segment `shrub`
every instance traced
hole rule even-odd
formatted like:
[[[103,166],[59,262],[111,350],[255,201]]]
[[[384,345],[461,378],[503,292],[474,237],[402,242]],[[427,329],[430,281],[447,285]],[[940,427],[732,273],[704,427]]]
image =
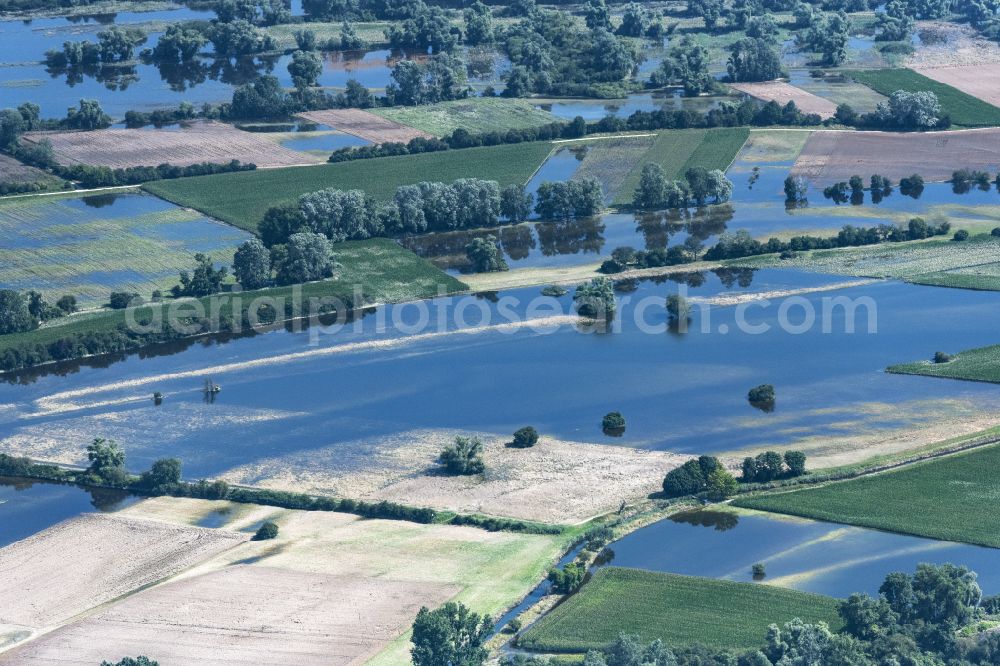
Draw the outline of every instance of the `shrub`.
[[[254,541],[270,540],[276,538],[278,535],[279,530],[278,525],[271,521],[265,521],[258,529],[252,539]]]
[[[936,364],[947,363],[953,360],[953,356],[941,351],[936,351],[933,357],[933,362]]]
[[[991,230],[991,236],[994,237],[1000,237],[1000,227],[996,227]]]
[[[529,448],[533,446],[537,443],[539,436],[535,428],[531,426],[527,426],[517,430],[513,435],[513,439],[509,446],[516,448]]]
[[[969,231],[961,229],[954,233],[952,241],[960,242],[968,240],[969,236]]]
[[[109,306],[113,309],[124,309],[133,304],[133,301],[141,301],[141,298],[137,292],[111,292],[109,300]]]
[[[766,569],[764,563],[759,562],[752,565],[752,573],[754,580],[759,580],[763,579],[766,575]]]

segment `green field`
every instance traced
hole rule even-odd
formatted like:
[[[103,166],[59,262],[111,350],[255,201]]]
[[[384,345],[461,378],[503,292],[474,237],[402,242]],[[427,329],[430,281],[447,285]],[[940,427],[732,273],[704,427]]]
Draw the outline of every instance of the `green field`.
[[[657,163],[662,166],[668,179],[680,179],[688,169],[698,165],[710,169],[727,169],[749,136],[749,130],[745,128],[717,128],[709,129],[668,130],[660,132],[653,144],[635,167],[625,178],[614,201],[617,205],[626,205],[631,203],[634,192],[639,182],[642,166],[651,163]]]
[[[654,136],[637,136],[633,137],[618,137],[582,142],[587,148],[587,152],[572,179],[594,178],[599,181],[605,196],[605,202],[610,202],[617,198],[625,181],[641,162],[656,139]],[[576,143],[569,145],[581,145]]]
[[[944,363],[934,363],[930,361],[915,362],[890,366],[887,371],[891,373],[908,374],[995,383],[1000,383],[1000,345],[990,346],[962,351],[954,355],[951,361]]]
[[[460,178],[472,177],[496,180],[503,186],[514,183],[525,183],[546,158],[553,147],[547,142],[526,143],[360,160],[315,166],[268,169],[159,181],[144,185],[145,189],[172,202],[194,209],[248,231],[255,231],[266,210],[277,204],[295,201],[300,195],[326,188],[361,189],[377,200],[389,200],[398,186],[423,181],[450,182]]]
[[[74,295],[82,307],[104,304],[112,291],[136,291],[147,298],[154,289],[166,290],[177,283],[179,271],[193,268],[195,253],[204,252],[220,263],[230,265],[236,247],[250,236],[245,233],[192,211],[179,208],[152,196],[135,192],[87,197],[68,195],[0,199],[0,287],[18,290],[35,289],[53,301],[65,294]]]
[[[731,260],[727,264],[758,268],[771,267],[791,267],[822,272],[865,277],[895,278],[919,284],[991,290],[1000,290],[1000,268],[997,261],[1000,239],[981,233],[964,242],[954,242],[944,237],[927,241],[891,243],[857,247],[801,252],[795,257],[783,260],[774,254]]]
[[[603,648],[622,631],[639,634],[645,642],[661,638],[668,646],[699,642],[714,647],[746,649],[762,646],[768,626],[773,623],[781,624],[797,617],[809,622],[826,621],[835,631],[840,626],[836,599],[762,584],[744,583],[651,572],[642,570],[610,567],[598,571],[579,591],[542,618],[518,639],[518,647],[542,651],[577,652]]]
[[[465,99],[420,106],[378,108],[370,110],[375,114],[438,136],[444,136],[459,128],[463,128],[474,134],[492,131],[504,131],[510,129],[526,129],[559,121],[549,113],[535,108],[530,102],[518,99],[487,97],[474,97]]]
[[[1000,515],[992,509],[1000,498],[1000,481],[995,472],[1000,464],[1000,445],[983,448],[927,461],[879,474],[802,490],[737,499],[734,505],[933,538],[1000,548]]]
[[[850,77],[872,88],[877,92],[887,96],[898,90],[905,90],[911,92],[930,91],[936,94],[941,105],[942,111],[950,116],[953,125],[965,127],[995,126],[1000,124],[1000,109],[979,99],[952,87],[933,80],[908,68],[876,70],[860,70],[845,73]]]
[[[466,290],[466,285],[441,271],[389,239],[378,238],[361,241],[351,241],[334,245],[334,254],[339,267],[333,279],[310,283],[296,287],[289,286],[242,292],[242,305],[245,310],[256,297],[291,298],[294,289],[301,289],[302,299],[329,297],[351,298],[355,291],[355,285],[360,285],[362,293],[370,300],[379,303],[419,299],[437,296],[440,288],[446,293]],[[75,333],[113,330],[127,321],[124,310],[101,310],[54,320],[49,324],[33,331],[0,336],[0,355],[6,349],[25,344],[46,344]],[[154,308],[165,309],[169,304],[141,306],[140,313],[150,313]],[[221,314],[232,313],[231,301],[222,298]],[[211,297],[201,299],[207,311]]]

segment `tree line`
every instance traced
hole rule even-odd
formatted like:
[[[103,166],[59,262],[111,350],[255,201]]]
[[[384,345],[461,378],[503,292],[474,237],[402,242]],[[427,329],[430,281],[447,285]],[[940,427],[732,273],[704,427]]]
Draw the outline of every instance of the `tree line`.
[[[112,487],[147,496],[166,496],[221,500],[309,511],[333,511],[373,518],[400,520],[425,524],[446,523],[474,526],[491,531],[508,531],[541,534],[557,534],[563,532],[560,527],[515,520],[474,515],[450,514],[423,507],[414,507],[386,501],[371,502],[282,491],[234,486],[220,480],[183,481],[181,462],[174,458],[165,458],[154,461],[149,469],[138,475],[127,472],[125,450],[115,441],[96,437],[87,447],[88,467],[81,471],[48,464],[35,463],[28,458],[0,454],[0,476],[24,477],[92,487]]]
[[[398,187],[391,201],[378,203],[361,190],[342,190],[331,188],[301,195],[297,202],[273,207],[266,212],[259,227],[261,240],[269,248],[286,242],[293,234],[306,232],[322,235],[333,242],[409,234],[498,226],[503,218],[509,223],[520,223],[530,215],[533,196],[517,183],[501,189],[496,181],[466,178],[447,183],[425,181]],[[597,214],[603,206],[603,192],[595,179],[544,184],[539,187],[534,209],[542,219],[566,219]]]

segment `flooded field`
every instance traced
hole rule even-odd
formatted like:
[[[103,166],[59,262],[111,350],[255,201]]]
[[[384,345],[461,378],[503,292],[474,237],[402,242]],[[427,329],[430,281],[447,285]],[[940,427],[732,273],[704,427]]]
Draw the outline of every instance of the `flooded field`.
[[[502,313],[524,312],[537,289],[516,290],[478,299],[432,301],[429,314],[413,304],[383,308],[336,334],[274,332],[221,344],[197,343],[174,355],[137,354],[106,367],[62,366],[1,387],[0,450],[67,462],[82,460],[84,444],[96,435],[117,439],[128,449],[130,467],[142,469],[164,454],[182,458],[187,477],[214,476],[267,459],[270,469],[285,459],[310,467],[360,468],[380,447],[433,433],[470,431],[506,435],[527,423],[555,438],[697,454],[800,443],[827,456],[865,455],[864,438],[932,422],[941,428],[957,419],[969,428],[1000,406],[994,387],[884,374],[886,364],[930,356],[937,348],[964,349],[994,342],[999,319],[989,293],[927,288],[892,282],[801,296],[798,307],[822,309],[823,297],[869,298],[877,308],[877,335],[868,334],[864,308],[858,312],[857,332],[846,334],[843,309],[834,309],[828,334],[818,324],[802,334],[780,330],[776,303],[748,308],[716,307],[696,315],[687,334],[667,334],[661,299],[679,289],[676,282],[630,284],[623,296],[636,303],[649,296],[655,299],[639,316],[623,301],[618,332],[585,335],[566,325],[495,327]],[[684,276],[690,297],[817,286],[843,281],[829,276],[771,270]],[[746,390],[765,381],[777,387],[777,409],[760,413],[746,402]],[[600,432],[600,416],[614,409],[623,412],[629,424],[623,436],[610,438]],[[443,319],[452,332],[459,307],[466,326],[480,332],[424,334],[426,323]],[[570,309],[568,295],[533,305],[532,318]],[[206,376],[224,388],[208,402],[201,391]],[[738,316],[770,329],[762,333],[741,332]],[[154,405],[153,391],[164,393],[163,405]],[[660,325],[658,332],[643,332],[647,325]],[[798,324],[802,314],[788,314]]]
[[[74,486],[8,477],[0,477],[0,548],[27,537],[37,532],[82,513],[118,511],[139,499],[125,492],[106,489],[84,489]]]
[[[229,265],[236,247],[249,236],[243,232],[152,196],[135,192],[98,194],[84,197],[62,196],[13,199],[0,203],[0,287],[20,290],[33,289],[55,298],[68,293],[74,294],[83,305],[95,305],[104,301],[112,291],[135,290],[147,299],[153,289],[167,289],[176,283],[179,270],[193,268],[193,254],[200,252],[210,253],[216,261]]]
[[[681,513],[636,531],[607,547],[611,551],[604,564],[739,581],[753,581],[752,564],[763,563],[767,571],[761,582],[844,598],[855,592],[863,592],[875,597],[885,576],[894,570],[910,573],[921,563],[965,565],[979,574],[978,581],[985,595],[1000,594],[1000,550],[891,533],[875,530],[768,514],[707,509]]]

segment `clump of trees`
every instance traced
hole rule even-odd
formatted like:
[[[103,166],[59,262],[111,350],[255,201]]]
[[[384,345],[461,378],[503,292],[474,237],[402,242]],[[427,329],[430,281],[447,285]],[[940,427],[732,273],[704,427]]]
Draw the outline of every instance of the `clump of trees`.
[[[602,209],[604,196],[600,183],[595,178],[587,178],[580,180],[574,180],[558,182],[544,182],[537,188],[535,211],[542,219],[560,219],[565,220],[596,215]]]
[[[577,312],[580,316],[592,319],[610,321],[614,316],[616,309],[616,303],[614,295],[614,286],[610,279],[603,277],[599,277],[577,287],[573,297],[574,304]]]
[[[750,404],[764,411],[770,412],[774,410],[775,404],[775,393],[773,385],[767,384],[763,384],[752,388],[748,392],[748,400]]]
[[[41,293],[32,290],[22,293],[8,289],[0,289],[0,335],[4,334],[24,332],[36,329],[40,322],[47,321],[73,313],[77,310],[76,299],[73,295],[66,295],[59,298],[55,305],[50,304]]]
[[[457,436],[453,444],[446,447],[439,456],[439,461],[444,467],[447,473],[455,475],[472,475],[482,473],[485,469],[485,464],[482,457],[483,445],[480,439],[476,437]]]
[[[754,457],[745,457],[742,463],[740,481],[744,483],[765,483],[784,478],[792,478],[805,474],[806,460],[805,454],[799,451],[788,451],[783,455],[774,451],[766,451]]]
[[[746,37],[733,43],[729,48],[730,54],[727,63],[727,69],[731,82],[753,82],[774,80],[782,75],[780,56],[776,46],[771,39]]]
[[[626,246],[620,247],[612,251],[611,258],[604,261],[598,270],[602,273],[609,274],[619,273],[625,270],[662,267],[690,263],[697,260],[703,249],[700,241],[695,236],[689,236],[682,244],[664,248],[656,248],[647,251],[639,250]]]
[[[828,66],[837,66],[843,63],[847,55],[847,44],[850,36],[851,24],[846,13],[842,10],[837,12],[815,12],[810,15],[807,27],[796,35],[796,42],[800,49],[821,53],[821,64]]]
[[[279,526],[275,523],[271,521],[264,521],[258,529],[251,540],[255,541],[270,540],[276,538],[279,532]]]
[[[95,438],[92,443],[87,446],[87,457],[90,464],[87,471],[93,483],[117,487],[127,485],[130,479],[125,467],[125,453],[123,448],[114,441],[101,438]]]
[[[539,437],[537,430],[531,426],[526,426],[519,429],[513,434],[513,438],[508,446],[515,448],[530,448],[537,444]]]
[[[421,608],[413,624],[411,640],[411,657],[413,666],[477,666],[486,660],[489,652],[483,647],[492,630],[492,623],[489,617],[478,615],[459,602],[449,602],[432,611],[425,607]]]
[[[690,35],[684,35],[680,40],[673,44],[661,64],[650,76],[650,84],[656,87],[679,85],[683,87],[686,96],[695,96],[715,90],[719,86],[709,70],[710,58],[708,50],[695,41]]]
[[[61,50],[50,50],[45,53],[46,66],[52,69],[63,69],[98,64],[109,64],[126,62],[133,58],[135,47],[146,41],[146,35],[140,30],[136,28],[113,26],[97,33],[98,41],[64,42]]]
[[[666,497],[678,497],[690,495],[702,495],[708,499],[718,501],[731,496],[739,489],[735,478],[727,471],[716,457],[704,455],[696,459],[689,460],[679,467],[668,472],[663,481],[663,492]]]
[[[587,572],[587,568],[585,564],[578,562],[572,562],[567,564],[562,568],[554,568],[550,569],[547,580],[551,583],[551,592],[558,594],[571,594],[577,591],[582,585],[586,577]]]
[[[954,357],[950,354],[940,351],[935,352],[932,360],[936,364],[940,364],[947,363],[953,360]]]
[[[684,180],[668,180],[660,164],[652,163],[643,166],[639,184],[633,196],[633,206],[640,209],[686,208],[692,205],[702,206],[709,202],[717,204],[727,202],[732,195],[733,185],[721,170],[708,170],[703,167],[692,167],[685,172]]]
[[[137,657],[125,657],[119,661],[112,664],[111,662],[106,661],[102,661],[101,666],[159,666],[159,662],[141,655]]]
[[[194,257],[196,266],[191,273],[183,269],[179,275],[180,284],[171,287],[171,292],[174,297],[199,297],[221,292],[223,282],[229,271],[224,265],[216,269],[210,256],[198,252]]]
[[[991,177],[987,172],[965,168],[953,172],[950,182],[954,193],[959,194],[963,194],[968,192],[975,187],[983,191],[989,191],[991,188]]]
[[[619,411],[614,411],[606,414],[602,419],[602,430],[608,433],[622,433],[626,427],[626,421],[623,415]]]
[[[296,203],[273,207],[266,212],[260,226],[261,240],[268,247],[284,243],[295,233],[305,232],[321,234],[333,242],[364,239],[373,237],[496,226],[500,223],[502,197],[499,185],[494,181],[466,178],[451,183],[423,182],[398,187],[392,201],[379,205],[361,190],[344,191],[331,188],[301,195]],[[508,212],[515,215],[521,211],[516,201],[508,201]],[[522,190],[518,190],[522,206],[525,196]],[[516,199],[515,192],[511,190],[507,199]]]
[[[632,72],[638,61],[636,49],[629,41],[611,32],[598,7],[590,10],[589,27],[582,29],[568,13],[533,7],[521,14],[521,20],[508,28],[501,44],[513,66],[505,81],[504,96],[521,97],[534,93],[563,96],[596,96],[609,97],[620,95],[625,91],[625,80]],[[626,31],[642,30],[641,9],[638,22],[632,20],[624,27]]]

